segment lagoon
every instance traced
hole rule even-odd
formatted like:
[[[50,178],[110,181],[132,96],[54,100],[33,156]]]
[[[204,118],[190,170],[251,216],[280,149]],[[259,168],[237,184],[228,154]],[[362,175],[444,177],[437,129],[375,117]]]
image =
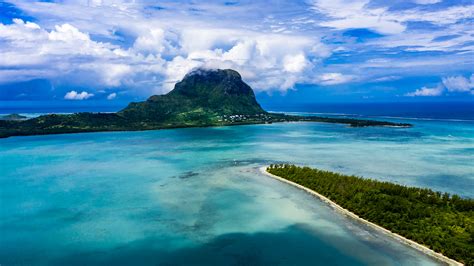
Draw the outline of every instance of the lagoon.
[[[0,263],[5,265],[16,264],[95,264],[250,265],[306,265],[310,262],[317,264],[348,265],[434,265],[438,263],[425,255],[338,213],[306,193],[260,174],[257,168],[270,163],[286,162],[428,188],[474,197],[474,174],[472,168],[474,157],[474,123],[467,121],[408,121],[414,128],[388,128],[382,127],[350,128],[343,125],[316,123],[290,123],[208,128],[194,128],[137,132],[119,132],[17,137],[0,140]]]

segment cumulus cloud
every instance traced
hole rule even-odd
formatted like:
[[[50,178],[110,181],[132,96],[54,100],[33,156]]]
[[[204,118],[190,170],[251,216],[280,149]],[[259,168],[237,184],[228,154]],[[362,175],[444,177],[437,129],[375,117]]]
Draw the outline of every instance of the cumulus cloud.
[[[442,81],[443,85],[445,86],[448,91],[455,92],[467,92],[472,91],[470,90],[474,88],[474,75],[473,73],[469,79],[462,76],[452,76],[443,78]]]
[[[164,34],[164,30],[160,28],[154,28],[150,29],[136,39],[133,45],[134,50],[139,51],[151,53],[156,53],[161,54],[165,49],[165,42],[166,42]]]
[[[304,55],[305,54],[299,53],[301,54],[293,55],[288,55],[283,58],[283,63],[285,71],[292,73],[296,73],[301,72],[305,68],[308,63]]]
[[[160,87],[159,92],[166,92],[190,70],[197,67],[218,68],[233,68],[241,72],[244,79],[258,90],[289,89],[298,81],[303,81],[302,72],[315,66],[308,58],[323,58],[330,55],[317,38],[292,34],[259,33],[255,31],[230,28],[209,28],[205,27],[195,28],[162,28],[151,26],[138,36],[130,48],[124,49],[111,43],[94,41],[89,35],[70,24],[55,25],[53,30],[49,31],[33,23],[16,20],[15,24],[9,25],[0,24],[0,37],[4,37],[8,40],[7,44],[11,49],[0,49],[0,54],[5,60],[0,61],[0,66],[13,65],[30,69],[50,69],[50,77],[61,77],[80,74],[82,82],[86,85],[116,87],[124,85],[133,85],[154,82],[154,87]],[[38,78],[43,78],[40,72]]]
[[[87,91],[82,91],[81,93],[77,93],[79,92],[72,90],[74,91],[67,92],[64,97],[64,99],[69,100],[84,100],[90,98],[94,96],[94,94],[86,92]]]
[[[439,85],[433,88],[425,87],[423,87],[413,92],[411,92],[404,95],[407,96],[412,97],[419,96],[424,96],[422,97],[431,96],[439,96],[443,94],[444,88],[442,85]]]
[[[214,68],[233,68],[240,72],[245,80],[257,91],[277,90],[285,91],[301,83],[327,85],[334,85],[383,77],[403,77],[410,75],[444,73],[449,64],[450,75],[465,72],[466,66],[472,66],[473,47],[471,37],[474,32],[468,22],[474,15],[474,5],[451,3],[442,6],[401,5],[396,8],[389,2],[365,0],[343,0],[281,1],[273,6],[263,1],[241,2],[237,5],[224,5],[218,2],[160,2],[160,9],[146,1],[97,1],[69,0],[58,3],[17,0],[14,5],[34,18],[35,23],[17,19],[11,24],[0,24],[0,83],[9,83],[37,79],[58,80],[69,86],[103,89],[120,87],[132,91],[129,95],[139,94],[146,96],[152,93],[166,93],[189,71],[197,67]],[[372,30],[382,35],[354,43],[354,37],[344,36],[345,32],[355,28]],[[437,0],[409,0],[428,5]],[[412,22],[423,22],[421,26],[407,27]],[[446,80],[445,87],[453,87],[455,82]],[[252,11],[265,8],[265,13]],[[450,52],[433,54],[426,51]],[[403,50],[418,53],[404,54]]]
[[[118,47],[109,43],[96,42],[91,40],[88,34],[83,33],[73,26],[69,24],[56,25],[54,29],[50,31],[43,29],[37,24],[29,22],[25,22],[20,19],[15,19],[13,24],[7,25],[0,23],[0,39],[4,39],[3,46],[0,50],[0,67],[9,67],[14,66],[18,69],[23,69],[23,72],[30,73],[30,75],[18,75],[16,81],[21,81],[22,76],[26,79],[39,78],[52,78],[65,75],[78,69],[87,68],[87,63],[91,61],[119,59],[121,56]],[[101,74],[111,75],[116,72],[112,69],[108,65],[100,70]]]
[[[472,74],[469,79],[462,76],[453,76],[443,77],[441,82],[436,87],[432,88],[424,87],[413,92],[405,94],[405,96],[441,96],[445,92],[463,93],[467,93],[474,94],[474,74]]]
[[[117,94],[115,93],[111,93],[107,96],[107,100],[112,100],[116,98],[117,96]]]

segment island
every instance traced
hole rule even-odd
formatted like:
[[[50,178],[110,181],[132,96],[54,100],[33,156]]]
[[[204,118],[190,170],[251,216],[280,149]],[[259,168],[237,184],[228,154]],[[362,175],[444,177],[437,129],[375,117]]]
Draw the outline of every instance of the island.
[[[252,89],[242,79],[239,73],[230,69],[218,69],[214,70],[198,69],[187,74],[182,81],[176,83],[174,89],[167,94],[150,96],[146,101],[130,103],[127,107],[116,113],[93,113],[57,114],[43,115],[35,118],[24,120],[0,120],[0,137],[70,133],[108,131],[126,131],[149,130],[172,128],[219,126],[303,121],[347,124],[352,127],[382,126],[399,127],[410,127],[410,124],[371,120],[309,116],[299,116],[265,112],[259,104]]]
[[[337,210],[393,237],[409,245],[450,265],[474,265],[474,200],[446,193],[436,192],[425,188],[409,187],[397,184],[369,179],[310,168],[286,164],[273,164],[266,168],[261,168],[262,172],[279,180],[290,184],[306,191],[328,203]]]
[[[13,113],[15,114],[1,115],[0,116],[0,120],[24,120],[28,118],[28,117],[18,114]]]

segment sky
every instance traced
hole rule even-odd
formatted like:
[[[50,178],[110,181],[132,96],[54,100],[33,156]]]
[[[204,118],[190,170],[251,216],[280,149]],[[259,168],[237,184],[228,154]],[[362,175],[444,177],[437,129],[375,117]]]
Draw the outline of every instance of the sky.
[[[474,101],[474,2],[470,0],[403,0],[393,1],[369,0],[258,1],[128,1],[116,0],[0,1],[0,101],[83,102],[111,104],[146,99],[149,95],[166,93],[188,72],[196,68],[229,68],[237,70],[260,98],[266,101],[321,102],[433,101]]]

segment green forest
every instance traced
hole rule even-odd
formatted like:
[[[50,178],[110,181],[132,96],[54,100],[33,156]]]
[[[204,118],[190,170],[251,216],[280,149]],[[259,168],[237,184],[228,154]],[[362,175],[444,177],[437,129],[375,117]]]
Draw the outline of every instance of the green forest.
[[[267,168],[268,172],[304,186],[323,195],[344,208],[356,214],[360,217],[426,246],[433,250],[467,265],[474,265],[474,200],[431,190],[424,188],[410,187],[388,182],[384,182],[305,167],[286,164],[272,165]]]

